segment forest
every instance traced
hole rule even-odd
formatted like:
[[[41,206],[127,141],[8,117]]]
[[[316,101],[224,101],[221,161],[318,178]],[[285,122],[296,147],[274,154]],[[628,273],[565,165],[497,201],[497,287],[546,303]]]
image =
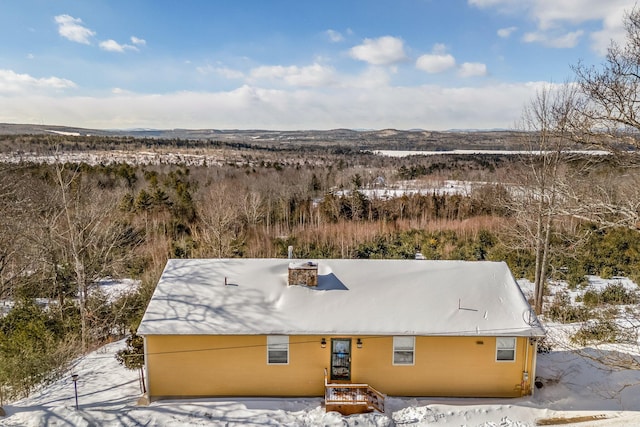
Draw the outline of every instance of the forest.
[[[2,207],[0,218],[0,302],[4,314],[0,320],[0,390],[5,400],[20,397],[59,374],[73,357],[135,331],[167,258],[200,257],[285,257],[291,244],[296,258],[414,258],[418,252],[428,259],[506,260],[516,277],[526,277],[533,281],[536,275],[536,240],[529,236],[535,232],[539,187],[530,182],[529,168],[543,168],[546,156],[534,155],[421,156],[401,158],[378,157],[366,152],[318,149],[278,151],[240,147],[243,161],[196,167],[177,164],[140,165],[124,163],[4,164],[0,166]],[[623,275],[640,280],[640,233],[632,226],[603,226],[596,217],[589,221],[579,210],[569,213],[571,199],[554,208],[548,265],[544,268],[551,280],[565,280],[579,287],[588,273],[608,277]],[[620,160],[583,155],[562,157],[557,183],[580,174],[582,191],[615,179],[609,191],[631,189],[633,180],[622,186]],[[107,279],[133,279],[139,284],[116,296],[105,293],[99,283]],[[447,192],[447,183],[454,179],[468,184],[464,191]],[[43,144],[57,144],[61,137],[29,136]],[[391,189],[395,190],[393,198],[384,194]],[[238,151],[227,156],[237,160]],[[621,219],[610,213],[609,221]]]

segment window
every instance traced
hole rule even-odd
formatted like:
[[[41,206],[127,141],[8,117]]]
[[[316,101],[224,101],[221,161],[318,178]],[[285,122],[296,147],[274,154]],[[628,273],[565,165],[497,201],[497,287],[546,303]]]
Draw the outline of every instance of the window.
[[[515,361],[516,338],[512,337],[496,337],[496,360],[501,361]]]
[[[267,360],[268,364],[288,364],[289,342],[289,336],[272,335],[274,336],[267,336]]]
[[[393,337],[393,365],[414,365],[415,341],[415,337],[411,336],[400,336],[396,337]]]

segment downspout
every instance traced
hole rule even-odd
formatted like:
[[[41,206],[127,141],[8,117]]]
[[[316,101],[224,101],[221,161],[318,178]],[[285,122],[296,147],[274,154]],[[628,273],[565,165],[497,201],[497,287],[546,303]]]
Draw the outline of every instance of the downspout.
[[[531,380],[530,379],[528,368],[528,362],[529,350],[531,346],[530,339],[526,337],[525,338],[525,360],[524,367],[522,375],[522,380],[521,389],[522,393],[524,393],[525,387],[526,382]]]
[[[145,385],[147,397],[148,399],[148,403],[151,403],[151,399],[149,383],[149,376],[150,378],[148,367],[148,355],[147,336],[143,335],[144,360],[144,369],[146,374],[144,378]]]
[[[531,394],[532,395],[533,395],[535,387],[535,377],[537,361],[537,344],[538,340],[537,338],[534,342],[533,347],[532,362],[531,373],[533,377],[530,384]]]

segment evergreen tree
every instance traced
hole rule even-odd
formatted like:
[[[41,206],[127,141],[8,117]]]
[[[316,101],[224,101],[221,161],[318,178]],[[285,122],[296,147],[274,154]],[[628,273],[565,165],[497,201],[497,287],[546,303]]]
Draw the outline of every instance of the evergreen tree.
[[[131,330],[131,334],[126,340],[126,348],[118,351],[115,357],[120,364],[131,370],[138,370],[139,372],[140,387],[142,392],[146,394],[146,390],[144,376],[144,343],[143,338],[137,335],[135,331]]]

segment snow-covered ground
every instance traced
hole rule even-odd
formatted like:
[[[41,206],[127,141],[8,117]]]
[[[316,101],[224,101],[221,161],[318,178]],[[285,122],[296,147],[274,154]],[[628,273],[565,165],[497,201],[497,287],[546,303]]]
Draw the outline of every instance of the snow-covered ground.
[[[26,162],[30,163],[45,164],[68,163],[85,163],[90,165],[126,163],[132,165],[157,165],[164,164],[193,166],[220,165],[233,159],[223,150],[210,150],[211,154],[195,154],[188,152],[138,151],[113,150],[111,151],[94,151],[62,152],[54,154],[43,154],[32,152],[18,152],[0,153],[0,163],[17,164]]]
[[[640,371],[623,371],[613,372],[590,360],[570,352],[561,351],[540,355],[538,372],[546,385],[529,398],[511,399],[473,399],[387,398],[386,414],[374,413],[344,417],[334,412],[326,413],[319,398],[279,399],[255,398],[233,399],[201,399],[157,401],[148,406],[136,406],[140,392],[137,373],[120,367],[113,356],[116,350],[125,346],[121,341],[106,346],[78,360],[67,376],[26,399],[5,405],[6,417],[0,419],[1,426],[135,426],[139,425],[168,426],[200,425],[259,426],[271,425],[306,426],[418,426],[425,425],[522,427],[556,419],[577,421],[573,425],[590,426],[640,426]],[[79,409],[75,410],[74,389],[71,373],[78,373],[78,397]]]
[[[108,300],[112,302],[114,301],[123,295],[135,291],[140,285],[140,280],[126,278],[122,279],[102,278],[97,283],[97,288],[107,296]]]
[[[109,302],[113,302],[126,293],[134,292],[140,285],[140,280],[126,278],[120,279],[105,278],[98,280],[96,287],[90,289],[90,292],[97,291],[104,294]],[[15,301],[8,299],[0,299],[0,317],[4,316],[15,306]],[[44,298],[36,298],[35,301],[38,305],[45,308],[50,306],[52,304],[58,304],[55,300]]]
[[[416,180],[412,181],[400,181],[394,185],[375,188],[364,188],[357,190],[369,199],[380,199],[387,200],[404,196],[437,194],[440,195],[469,195],[474,187],[480,187],[488,184],[485,182],[479,182],[452,180],[436,180],[432,181],[424,180]],[[333,193],[338,196],[348,196],[352,190],[340,190]]]
[[[474,149],[454,149],[452,150],[435,151],[425,150],[373,150],[374,154],[391,157],[404,157],[418,155],[430,156],[435,155],[473,155],[477,154],[496,155],[536,155],[553,153],[549,151],[510,150],[496,150]],[[601,156],[610,154],[609,152],[602,150],[568,150],[564,152],[570,154],[577,154],[596,155]]]
[[[628,290],[638,290],[638,286],[631,280],[625,277],[613,277],[609,279],[604,279],[598,276],[588,275],[586,277],[588,283],[585,286],[578,289],[569,289],[565,282],[550,281],[548,284],[548,294],[550,297],[554,295],[558,292],[566,292],[573,303],[576,303],[577,297],[584,295],[585,291],[589,290],[600,291],[604,290],[608,285],[617,284],[621,285]],[[530,299],[534,293],[534,284],[526,279],[518,279],[517,281],[524,294]]]
[[[553,351],[538,356],[537,378],[544,384],[532,397],[508,399],[387,398],[385,414],[373,413],[344,417],[335,412],[325,413],[321,398],[272,399],[266,398],[169,400],[154,402],[148,406],[136,406],[140,392],[137,372],[125,370],[114,358],[115,351],[124,347],[123,341],[110,344],[76,361],[66,376],[25,399],[5,405],[6,417],[0,418],[0,426],[175,426],[198,425],[259,426],[421,426],[427,425],[501,427],[518,427],[557,424],[579,426],[640,426],[640,370],[612,369],[594,360],[590,356],[600,357],[608,351],[621,350],[621,346],[608,349],[572,349],[566,339],[566,330],[571,330],[572,326],[547,324],[553,343]],[[611,282],[590,276],[590,286],[602,288]],[[73,372],[79,375],[77,384],[79,409],[75,410]],[[530,291],[530,282],[519,280],[525,294]],[[631,288],[636,285],[625,279],[614,279]]]

